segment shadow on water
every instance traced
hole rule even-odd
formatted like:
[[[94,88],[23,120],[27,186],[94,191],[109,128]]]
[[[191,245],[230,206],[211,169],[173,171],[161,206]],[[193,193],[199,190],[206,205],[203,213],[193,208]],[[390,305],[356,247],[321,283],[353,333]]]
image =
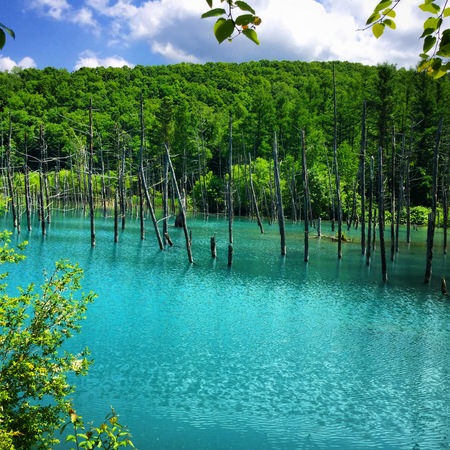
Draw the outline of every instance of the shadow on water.
[[[139,239],[139,221],[130,220],[117,245],[113,241],[112,222],[98,220],[96,248],[90,248],[89,221],[75,215],[55,216],[44,239],[37,230],[19,237],[29,240],[28,258],[16,272],[12,267],[9,286],[37,281],[44,268],[50,270],[59,258],[69,258],[85,269],[84,289],[97,292],[100,298],[91,306],[81,334],[69,344],[74,351],[89,345],[95,362],[88,376],[76,380],[77,392],[74,398],[77,410],[88,420],[101,421],[112,404],[132,431],[139,449],[292,449],[435,448],[449,446],[450,402],[450,303],[440,295],[440,277],[447,269],[446,258],[436,250],[433,283],[424,286],[425,232],[417,232],[412,245],[402,245],[395,261],[388,264],[389,283],[383,285],[376,251],[368,268],[358,243],[358,231],[347,232],[352,241],[343,246],[343,260],[337,258],[337,245],[329,237],[311,238],[309,263],[304,263],[303,225],[289,224],[287,231],[287,257],[280,257],[278,226],[266,226],[266,233],[261,236],[255,222],[236,219],[233,266],[227,267],[227,225],[223,220],[192,221],[194,265],[188,263],[182,230],[171,228],[170,234],[175,246],[160,252],[150,230],[145,241]],[[218,258],[212,261],[209,244],[211,235],[216,235]],[[323,234],[332,236],[323,223]]]

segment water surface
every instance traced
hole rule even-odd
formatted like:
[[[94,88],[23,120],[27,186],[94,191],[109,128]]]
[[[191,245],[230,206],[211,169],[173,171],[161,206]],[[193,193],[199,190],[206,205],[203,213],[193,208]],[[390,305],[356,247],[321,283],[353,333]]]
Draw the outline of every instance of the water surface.
[[[343,244],[343,259],[338,261],[336,243],[325,237],[310,239],[310,262],[304,263],[302,224],[287,224],[287,257],[280,257],[278,227],[265,225],[266,234],[261,235],[255,221],[236,220],[233,268],[227,268],[227,224],[221,219],[191,219],[194,265],[188,264],[182,230],[170,229],[175,246],[160,252],[149,223],[145,241],[140,241],[138,220],[131,219],[114,245],[112,219],[97,218],[97,246],[91,249],[88,219],[70,213],[55,215],[46,237],[41,237],[38,226],[30,233],[24,231],[12,240],[29,240],[27,261],[11,271],[10,286],[40,280],[43,269],[51,270],[56,259],[69,258],[85,268],[84,290],[94,290],[100,297],[91,305],[81,334],[70,345],[75,351],[89,345],[95,362],[87,378],[77,378],[76,409],[85,419],[100,421],[108,412],[111,404],[130,428],[138,449],[425,449],[450,448],[450,302],[440,294],[440,277],[447,272],[446,261],[439,246],[441,235],[437,235],[433,279],[429,286],[423,284],[425,261],[425,229],[414,232],[412,245],[402,244],[395,262],[388,261],[389,284],[382,284],[378,252],[367,268],[358,243]],[[216,235],[219,258],[212,261],[209,251],[209,238]],[[348,237],[358,239],[359,230],[347,232]],[[333,235],[326,223],[322,233]],[[10,217],[5,218],[3,227],[9,227]]]

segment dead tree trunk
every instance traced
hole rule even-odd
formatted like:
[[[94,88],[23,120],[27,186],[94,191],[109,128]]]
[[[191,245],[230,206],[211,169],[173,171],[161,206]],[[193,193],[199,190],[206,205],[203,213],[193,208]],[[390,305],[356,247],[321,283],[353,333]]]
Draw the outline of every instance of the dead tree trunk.
[[[163,156],[163,179],[162,190],[163,212],[163,234],[164,236],[168,235],[168,229],[169,207],[169,166],[168,159],[166,153]],[[167,243],[167,239],[165,237],[165,243]],[[169,144],[164,144],[167,145]]]
[[[385,237],[384,233],[385,217],[384,201],[383,170],[383,149],[379,146],[378,157],[378,211],[379,233],[380,250],[381,262],[382,278],[383,282],[387,282],[388,278],[387,273],[386,258]]]
[[[46,231],[45,208],[44,184],[43,171],[43,163],[45,143],[44,138],[43,126],[41,124],[40,129],[40,140],[39,138],[40,146],[39,173],[39,217],[41,224],[42,234],[46,236]]]
[[[334,128],[333,149],[334,167],[335,171],[336,193],[337,208],[338,228],[338,258],[341,259],[342,257],[342,208],[340,188],[340,181],[338,165],[337,154],[337,111],[336,92],[335,73],[333,64],[333,94],[334,116]]]
[[[229,234],[228,257],[228,265],[230,268],[232,264],[233,254],[233,219],[234,215],[233,196],[233,186],[232,147],[232,118],[230,113],[229,124],[229,154],[228,175],[227,192],[228,196],[227,200],[228,206],[228,226]]]
[[[390,231],[391,239],[391,261],[395,261],[395,249],[396,245],[395,232],[396,202],[395,184],[396,170],[395,157],[396,149],[395,130],[394,130],[392,138],[391,168],[391,203],[390,207],[391,217]]]
[[[361,130],[361,139],[360,162],[360,185],[361,207],[361,251],[363,255],[366,251],[366,208],[365,204],[366,188],[365,170],[366,146],[366,102],[364,99],[363,106]]]
[[[9,123],[8,144],[6,157],[7,171],[7,179],[9,195],[11,205],[11,209],[13,220],[13,227],[17,227],[17,214],[15,197],[13,181],[13,174],[11,158],[12,150],[12,126],[11,117],[9,117]]]
[[[373,213],[373,196],[374,174],[374,159],[375,158],[371,157],[370,162],[370,168],[369,191],[369,200],[368,223],[367,238],[366,259],[366,265],[369,266],[370,264],[372,244],[372,235]]]
[[[433,163],[433,174],[431,198],[431,211],[428,217],[427,240],[426,262],[425,279],[425,283],[430,283],[432,272],[432,264],[434,245],[434,237],[437,205],[438,167],[439,149],[442,127],[443,121],[443,117],[441,117],[439,122],[435,144]]]
[[[307,262],[309,261],[309,231],[308,212],[309,192],[307,172],[306,150],[305,143],[305,134],[303,129],[301,132],[302,164],[302,176],[303,182],[304,204],[304,261]]]
[[[398,253],[399,251],[399,232],[402,213],[404,192],[405,163],[405,137],[403,133],[402,140],[401,155],[399,169],[398,194],[397,201],[397,215],[396,220],[395,243],[395,252]]]
[[[193,263],[192,251],[191,246],[191,239],[188,231],[186,217],[186,212],[185,199],[181,195],[178,185],[175,172],[170,156],[169,149],[167,145],[165,145],[165,148],[170,170],[174,183],[176,194],[179,203],[181,222],[182,220],[182,225],[185,237],[187,253],[188,257],[189,263]]]
[[[406,205],[406,242],[409,243],[411,242],[411,213],[410,190],[410,160],[412,152],[413,144],[413,136],[414,122],[411,123],[409,142],[409,146],[405,162],[405,174],[406,172],[405,180],[406,184],[405,189]]]
[[[448,152],[446,158],[445,171],[442,180],[441,186],[442,192],[442,197],[443,219],[443,252],[445,256],[447,254],[448,232],[448,228],[449,204],[448,200],[449,194],[449,170],[450,160]]]
[[[31,208],[30,201],[31,203],[30,182],[29,175],[28,158],[27,143],[25,143],[25,161],[23,169],[24,171],[24,177],[25,203],[27,226],[28,231],[32,231],[31,216]]]
[[[89,198],[90,218],[91,240],[91,245],[93,248],[96,244],[95,223],[94,197],[93,184],[92,176],[93,178],[93,162],[94,152],[93,137],[92,102],[91,98],[89,109],[89,156],[88,179]]]
[[[251,156],[249,151],[249,173],[250,185],[251,195],[256,216],[258,225],[262,234],[264,234],[264,231],[262,222],[258,206],[258,204],[254,188],[252,172],[252,161]]]
[[[119,195],[117,187],[115,190],[114,199],[114,241],[116,244],[119,240],[118,228],[119,210]]]
[[[274,170],[275,185],[276,189],[277,206],[278,220],[279,224],[280,236],[281,256],[286,256],[286,246],[285,227],[285,223],[283,205],[282,198],[280,177],[279,170],[278,155],[277,136],[275,131],[274,137],[273,148]]]

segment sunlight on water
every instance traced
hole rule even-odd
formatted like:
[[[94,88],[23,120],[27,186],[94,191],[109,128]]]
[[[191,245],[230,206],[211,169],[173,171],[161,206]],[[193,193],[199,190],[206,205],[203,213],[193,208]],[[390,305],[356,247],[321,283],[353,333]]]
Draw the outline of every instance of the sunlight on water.
[[[97,291],[99,299],[90,307],[82,333],[70,345],[75,351],[88,344],[96,361],[87,377],[75,380],[79,389],[74,397],[77,411],[90,420],[102,420],[112,404],[133,432],[135,445],[141,449],[315,449],[336,448],[431,449],[450,446],[450,304],[440,295],[440,277],[446,271],[446,259],[436,250],[433,283],[424,287],[424,231],[416,233],[412,246],[403,245],[396,261],[388,263],[389,283],[385,287],[381,282],[377,252],[368,268],[357,242],[344,244],[342,261],[337,260],[336,244],[326,237],[310,239],[310,263],[303,262],[303,225],[288,224],[288,257],[280,258],[278,228],[266,226],[266,234],[260,235],[256,223],[244,220],[235,222],[234,264],[227,268],[227,224],[221,220],[192,220],[194,265],[188,264],[181,230],[170,229],[175,246],[161,253],[149,229],[145,242],[140,240],[137,220],[129,222],[119,244],[113,244],[112,221],[97,219],[97,248],[90,249],[88,220],[73,216],[56,216],[46,239],[37,230],[19,237],[29,240],[28,259],[18,273],[11,271],[10,286],[37,279],[44,267],[50,270],[55,260],[69,257],[85,268],[84,289]],[[219,258],[214,262],[209,255],[209,239],[213,234],[217,237]],[[346,233],[357,239],[357,229]]]

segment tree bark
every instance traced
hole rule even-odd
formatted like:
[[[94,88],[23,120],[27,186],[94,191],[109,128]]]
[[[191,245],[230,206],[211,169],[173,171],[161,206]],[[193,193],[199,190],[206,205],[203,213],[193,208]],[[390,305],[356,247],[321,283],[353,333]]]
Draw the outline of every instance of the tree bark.
[[[303,129],[301,132],[302,165],[303,192],[304,194],[304,261],[307,262],[309,261],[309,231],[308,212],[309,192],[307,172],[306,150],[305,141],[305,133]]]
[[[425,283],[430,283],[432,272],[432,263],[434,247],[434,235],[436,222],[438,175],[438,169],[439,149],[442,127],[443,121],[443,117],[441,116],[438,127],[435,145],[433,163],[433,174],[431,198],[431,211],[428,217],[427,240],[426,262],[425,279],[424,278]]]
[[[281,255],[284,256],[286,255],[286,246],[285,227],[285,223],[283,206],[281,188],[279,169],[278,156],[277,136],[275,132],[274,137],[273,148],[274,170],[274,175],[276,188],[277,206],[278,220],[280,233],[280,237]]]
[[[380,253],[381,260],[382,280],[386,283],[388,279],[387,273],[385,240],[384,229],[385,219],[384,198],[383,175],[383,149],[379,146],[378,155],[378,213],[379,231]]]
[[[169,148],[166,144],[165,148],[171,174],[172,174],[173,179],[180,210],[180,214],[185,237],[187,254],[188,256],[189,263],[193,263],[192,251],[191,246],[191,239],[188,231],[186,217],[186,208],[185,203],[182,197],[177,183],[175,171],[170,157]]]

